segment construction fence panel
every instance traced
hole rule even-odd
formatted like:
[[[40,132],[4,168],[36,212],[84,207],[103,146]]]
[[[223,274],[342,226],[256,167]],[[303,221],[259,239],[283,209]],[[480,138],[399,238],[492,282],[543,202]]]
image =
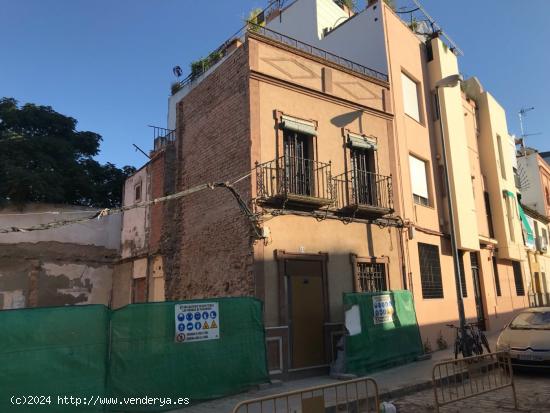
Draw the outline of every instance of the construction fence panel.
[[[386,292],[366,293],[345,293],[343,301],[347,310],[357,305],[360,318],[360,332],[346,337],[345,365],[347,373],[365,375],[378,370],[414,361],[419,355],[423,354],[423,348],[415,312],[412,294],[408,291],[390,291]]]
[[[233,413],[318,413],[379,413],[379,392],[377,382],[371,378],[365,377],[337,383],[333,383],[267,396],[238,403],[233,410]]]
[[[137,398],[156,397],[165,399],[154,404],[133,406],[131,411],[163,411],[186,406],[165,404],[167,400],[175,401],[182,398],[189,398],[192,404],[209,399],[220,397],[246,390],[252,386],[268,381],[268,375],[261,301],[253,298],[221,298],[190,301],[141,304],[130,305],[114,312],[111,324],[111,341],[109,387],[110,396],[119,398]],[[217,303],[218,309],[219,338],[197,341],[182,338],[182,342],[176,341],[175,308],[181,304],[202,304]],[[196,323],[212,322],[212,318],[186,320],[182,313],[183,324]],[[119,411],[130,411],[127,406],[122,406]],[[117,411],[115,406],[111,411]]]
[[[101,305],[10,310],[0,311],[0,412],[7,412],[97,412],[103,411],[103,407],[92,404],[88,405],[90,397],[100,397],[104,395],[107,369],[109,310]],[[72,403],[64,397],[73,397]]]
[[[438,413],[440,407],[465,399],[508,387],[512,389],[515,409],[518,407],[513,375],[513,371],[509,352],[499,352],[442,362],[433,365],[432,380],[436,409]]]

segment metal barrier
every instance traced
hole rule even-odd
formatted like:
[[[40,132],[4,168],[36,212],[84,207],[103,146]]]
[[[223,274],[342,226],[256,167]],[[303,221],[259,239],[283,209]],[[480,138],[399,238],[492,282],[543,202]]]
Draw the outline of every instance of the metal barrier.
[[[378,413],[379,405],[378,385],[373,378],[359,378],[339,383],[322,385],[308,388],[264,397],[241,402],[233,409],[233,413],[276,413],[280,412],[289,413]]]
[[[506,352],[498,352],[456,360],[440,362],[434,365],[432,375],[432,381],[434,392],[436,409],[438,413],[440,407],[461,400],[508,387],[512,388],[515,409],[518,407],[510,354]]]

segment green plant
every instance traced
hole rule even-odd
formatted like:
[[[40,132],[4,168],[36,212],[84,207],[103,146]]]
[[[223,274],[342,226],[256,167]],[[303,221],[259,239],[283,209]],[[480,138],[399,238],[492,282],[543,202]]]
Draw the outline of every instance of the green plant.
[[[0,196],[0,204],[8,201],[16,205],[32,202],[54,203],[100,207],[115,207],[121,205],[122,187],[127,177],[135,172],[135,168],[128,166],[120,168],[111,163],[101,164],[93,158],[100,152],[101,135],[93,132],[77,130],[77,120],[56,111],[51,107],[29,103],[21,105],[13,98],[0,98]]]
[[[408,26],[413,32],[416,32],[419,26],[419,21],[414,17],[413,16]]]
[[[171,94],[173,95],[177,93],[178,91],[182,89],[182,86],[180,82],[176,81],[171,84]]]
[[[262,19],[261,22],[259,18],[263,11],[262,9],[258,8],[251,10],[245,22],[248,30],[253,31],[255,32],[259,30],[259,27],[261,27],[265,26],[265,21],[266,20]]]
[[[208,55],[206,58],[204,58],[194,61],[190,64],[191,75],[190,73],[191,79],[195,79],[201,75],[220,60],[223,56],[223,51],[217,50]]]

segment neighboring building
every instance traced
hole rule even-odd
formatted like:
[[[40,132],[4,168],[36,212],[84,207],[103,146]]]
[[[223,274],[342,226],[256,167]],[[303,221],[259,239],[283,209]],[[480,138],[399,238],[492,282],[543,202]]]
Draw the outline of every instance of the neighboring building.
[[[539,155],[544,159],[546,163],[550,165],[550,151],[545,151],[547,152],[540,152]]]
[[[508,322],[512,314],[522,308],[528,306],[527,292],[530,285],[530,272],[526,257],[520,212],[521,208],[514,163],[514,145],[510,144],[511,138],[508,132],[505,111],[490,93],[485,91],[477,78],[471,78],[464,82],[463,87],[466,95],[476,103],[477,139],[480,155],[481,175],[474,178],[482,180],[484,191],[485,214],[489,227],[489,236],[497,242],[495,243],[480,237],[480,246],[484,244],[489,248],[493,243],[494,251],[481,260],[486,264],[482,268],[484,276],[483,287],[486,313],[493,322],[492,328],[498,329]]]
[[[524,151],[519,151],[517,159],[519,174],[520,172],[522,191],[522,203],[544,216],[550,216],[550,166],[538,152],[532,148],[528,148]]]
[[[164,301],[165,296],[164,285],[164,268],[162,231],[165,225],[170,225],[164,221],[165,212],[174,206],[169,203],[161,203],[154,205],[147,205],[123,211],[120,259],[117,263],[113,278],[113,294],[112,307],[117,308],[132,303],[159,301]],[[130,207],[148,202],[174,192],[175,185],[174,168],[173,160],[175,159],[174,144],[175,135],[173,131],[160,128],[154,128],[154,149],[151,153],[149,162],[142,167],[126,180],[123,190],[123,207]]]
[[[530,227],[532,232],[526,235],[526,243],[528,259],[532,278],[531,285],[529,292],[532,305],[541,306],[550,306],[550,253],[548,245],[549,241],[549,227],[550,219],[548,216],[542,215],[528,207],[524,205],[523,207]]]
[[[9,309],[82,304],[100,304],[109,305],[111,299],[113,267],[118,258],[120,239],[121,215],[109,215],[109,216],[46,230],[32,231],[20,231],[0,234],[0,309]],[[48,223],[87,218],[97,213],[97,209],[50,204],[28,204],[23,207],[7,206],[0,209],[0,228],[28,228]]]

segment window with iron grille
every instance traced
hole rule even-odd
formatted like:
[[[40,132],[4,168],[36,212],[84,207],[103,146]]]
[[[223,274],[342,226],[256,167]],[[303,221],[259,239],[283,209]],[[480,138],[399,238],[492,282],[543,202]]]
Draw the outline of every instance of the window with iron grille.
[[[287,190],[293,194],[304,195],[308,196],[313,195],[313,172],[312,137],[308,135],[285,129],[283,134],[284,142],[284,166],[285,170]]]
[[[514,261],[513,264],[513,269],[517,296],[524,296],[525,294],[522,271],[521,270],[521,266],[520,262]]]
[[[444,298],[442,283],[441,268],[440,263],[439,248],[434,245],[418,243],[422,291],[423,298],[429,299],[436,298]]]
[[[356,262],[356,287],[359,292],[374,292],[387,291],[386,270],[386,263],[382,262],[377,262],[376,260],[362,261],[360,260]]]

